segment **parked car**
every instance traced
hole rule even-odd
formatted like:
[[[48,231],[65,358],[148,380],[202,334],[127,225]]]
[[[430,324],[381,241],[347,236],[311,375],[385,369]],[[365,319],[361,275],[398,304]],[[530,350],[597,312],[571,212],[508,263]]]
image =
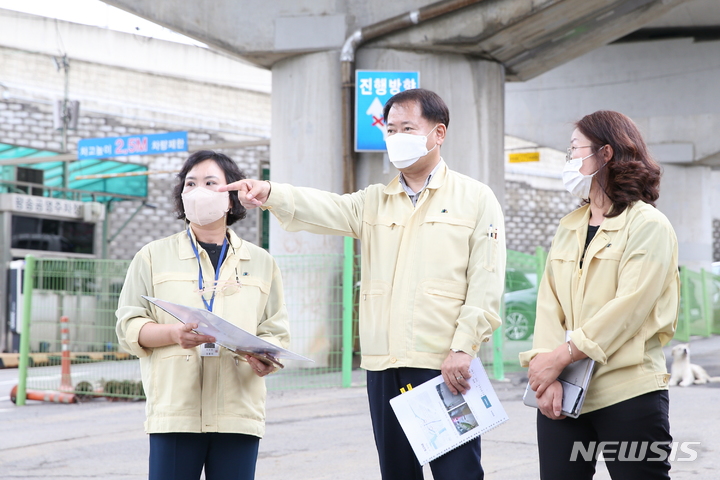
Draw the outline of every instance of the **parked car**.
[[[506,273],[504,301],[505,305],[505,320],[504,328],[506,339],[514,341],[525,340],[533,333],[536,313],[537,291],[537,280],[535,274],[528,274],[518,270],[508,269]]]

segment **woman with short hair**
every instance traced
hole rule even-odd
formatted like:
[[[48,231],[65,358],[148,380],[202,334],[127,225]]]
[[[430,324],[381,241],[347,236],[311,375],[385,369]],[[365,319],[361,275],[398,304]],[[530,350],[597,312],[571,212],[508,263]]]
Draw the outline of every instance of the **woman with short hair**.
[[[259,442],[264,433],[266,387],[263,378],[274,370],[273,366],[247,355],[240,355],[213,343],[215,338],[194,333],[197,324],[184,324],[142,298],[147,296],[211,311],[229,322],[278,346],[288,347],[289,334],[280,272],[273,258],[264,250],[238,237],[228,226],[245,217],[246,212],[236,196],[217,191],[219,186],[246,178],[232,159],[220,153],[201,151],[190,155],[179,174],[174,196],[178,218],[186,220],[186,229],[172,236],[149,243],[139,251],[131,263],[119,300],[116,331],[122,348],[140,357],[143,384],[147,399],[145,428],[150,437],[150,480],[198,480],[204,467],[206,480],[246,480],[254,478]]]

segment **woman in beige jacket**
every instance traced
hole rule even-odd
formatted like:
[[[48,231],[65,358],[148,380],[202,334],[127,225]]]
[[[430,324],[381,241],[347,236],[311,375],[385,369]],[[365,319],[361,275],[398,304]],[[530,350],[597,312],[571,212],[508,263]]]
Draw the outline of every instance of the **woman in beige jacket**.
[[[264,434],[266,390],[263,377],[275,369],[252,357],[240,355],[214,344],[215,338],[192,333],[197,324],[184,324],[145,300],[143,295],[211,311],[239,327],[279,346],[288,347],[289,334],[280,273],[274,260],[265,250],[241,239],[227,227],[246,215],[236,196],[217,191],[219,186],[245,178],[236,165],[227,155],[201,150],[190,156],[179,174],[174,196],[179,218],[187,221],[186,229],[172,236],[149,243],[133,258],[119,301],[116,330],[121,347],[139,357],[144,388],[147,397],[145,429],[150,436],[150,480],[198,480],[204,467],[206,480],[246,480],[253,479],[260,437]]]
[[[541,479],[592,479],[599,450],[603,450],[612,479],[669,479],[671,441],[668,416],[667,370],[662,347],[670,341],[676,328],[679,299],[678,248],[676,236],[667,218],[655,208],[661,172],[651,157],[635,124],[627,116],[611,111],[599,111],[580,119],[573,133],[562,180],[569,192],[583,199],[583,206],[563,218],[555,235],[539,290],[533,349],[520,354],[521,363],[529,368],[529,384],[536,392],[538,407],[537,428]],[[589,357],[597,362],[581,414],[576,420],[561,415],[562,387],[556,377],[570,363]],[[566,343],[566,330],[571,332]]]

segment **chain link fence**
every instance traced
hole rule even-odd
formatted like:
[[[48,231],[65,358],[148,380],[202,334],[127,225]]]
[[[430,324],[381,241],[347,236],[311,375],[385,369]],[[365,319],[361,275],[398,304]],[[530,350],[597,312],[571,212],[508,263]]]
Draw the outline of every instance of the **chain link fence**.
[[[82,399],[100,396],[112,399],[144,399],[138,359],[119,350],[115,330],[115,309],[130,261],[116,260],[40,259],[28,257],[25,262],[23,332],[21,343],[19,398],[22,392],[64,392]],[[277,390],[364,385],[365,375],[359,368],[358,314],[359,258],[354,255],[352,240],[347,238],[344,255],[289,255],[276,257],[282,273],[287,306],[290,317],[292,350],[315,360],[314,364],[288,362],[286,368],[267,378],[268,389]],[[502,310],[503,325],[494,333],[492,341],[481,346],[480,357],[489,374],[498,379],[503,378],[505,372],[519,370],[518,353],[531,348],[534,325],[538,283],[544,269],[546,254],[539,248],[534,256],[509,250]],[[720,277],[704,271],[697,272],[681,268],[682,298],[676,339],[686,341],[693,335],[720,334]],[[62,317],[67,317],[67,333],[63,335]]]

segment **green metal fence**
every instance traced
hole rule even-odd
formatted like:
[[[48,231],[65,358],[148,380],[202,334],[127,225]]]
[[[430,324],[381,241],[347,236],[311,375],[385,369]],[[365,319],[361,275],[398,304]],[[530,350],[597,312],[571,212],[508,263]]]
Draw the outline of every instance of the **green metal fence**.
[[[138,359],[119,350],[115,333],[115,310],[129,261],[60,259],[39,259],[27,257],[24,279],[24,304],[19,379],[17,402],[23,404],[26,391],[55,391],[74,392],[82,397],[143,398]],[[286,303],[289,310],[293,350],[315,360],[315,364],[289,362],[285,369],[267,378],[269,390],[327,387],[345,387],[364,384],[365,375],[359,368],[359,344],[357,335],[359,272],[359,257],[353,254],[353,239],[346,239],[344,255],[292,255],[275,257],[283,274]],[[503,325],[494,333],[492,341],[482,345],[479,355],[489,374],[501,380],[506,372],[519,370],[518,353],[531,348],[538,284],[545,265],[546,253],[539,248],[534,256],[508,250],[506,282],[502,308]],[[677,339],[687,341],[691,335],[720,334],[720,278],[703,271],[698,273],[682,268],[682,298]],[[62,316],[68,317],[68,341],[69,359],[63,368],[61,321]]]
[[[532,345],[532,335],[534,327],[538,280],[543,274],[545,254],[540,248],[535,256],[511,250],[507,250],[507,260],[505,284],[501,314],[503,325],[493,335],[494,351],[492,362],[493,373],[496,378],[502,378],[504,371],[517,371],[521,368],[518,361],[518,353],[530,349]],[[487,361],[483,358],[483,363],[487,365]]]
[[[713,334],[720,334],[720,277],[704,270],[697,272],[681,267],[680,271],[681,283],[681,299],[677,331],[674,338],[681,341],[687,342],[691,336],[701,336],[708,337]]]
[[[119,293],[123,283],[129,261],[65,259],[39,259],[29,256],[26,260],[23,291],[24,307],[20,351],[17,403],[23,405],[27,391],[61,391],[86,396],[106,395],[113,397],[143,397],[138,361],[130,355],[119,351],[115,334],[115,313]],[[64,347],[61,317],[67,317],[67,339]],[[63,350],[67,352],[67,363],[63,363]]]

